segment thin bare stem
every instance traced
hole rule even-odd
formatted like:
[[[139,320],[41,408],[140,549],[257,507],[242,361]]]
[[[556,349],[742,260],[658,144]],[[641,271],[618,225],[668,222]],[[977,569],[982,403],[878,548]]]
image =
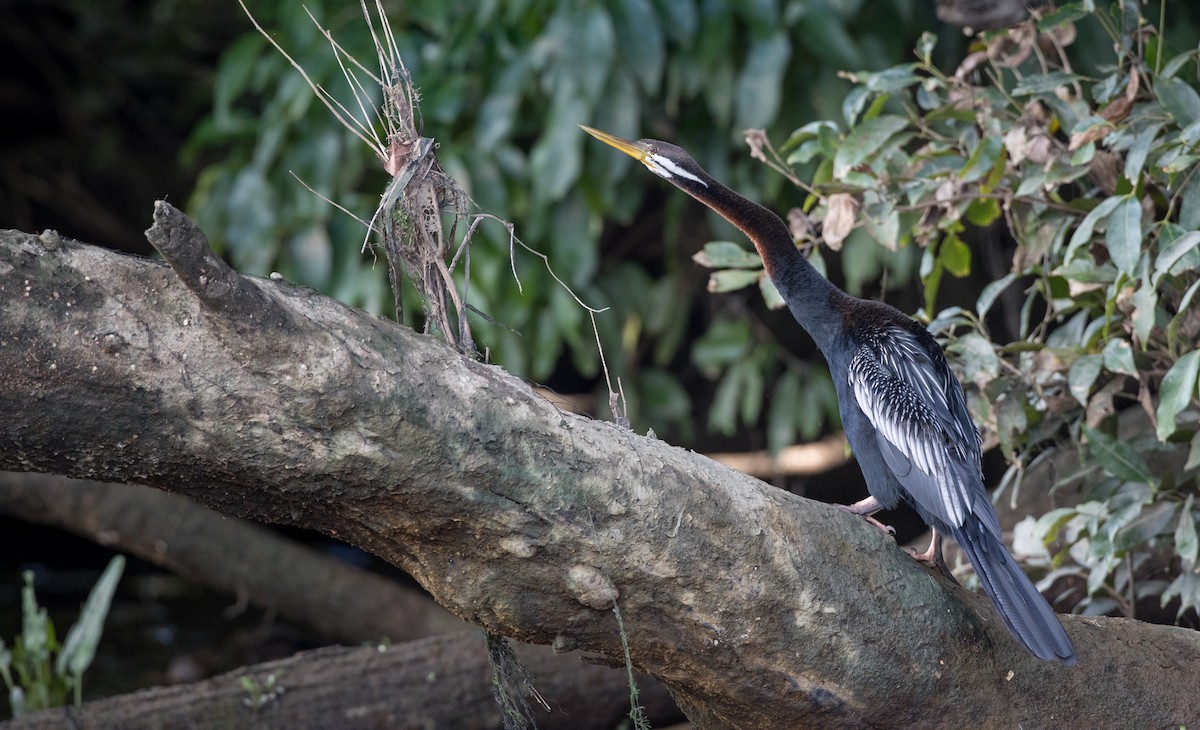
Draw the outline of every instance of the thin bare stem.
[[[258,32],[295,68],[321,101],[340,122],[366,144],[379,154],[384,152],[377,147],[378,141],[368,137],[356,128],[354,124],[347,120],[347,116],[352,120],[357,121],[351,114],[343,114],[344,108],[341,104],[336,102],[320,85],[315,83],[305,70],[259,23],[246,6],[244,0],[237,1]]]

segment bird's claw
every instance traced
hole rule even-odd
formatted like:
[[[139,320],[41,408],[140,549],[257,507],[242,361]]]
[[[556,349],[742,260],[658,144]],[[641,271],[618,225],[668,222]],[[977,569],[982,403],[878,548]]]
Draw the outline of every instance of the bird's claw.
[[[854,505],[846,505],[836,504],[834,506],[843,511],[860,516],[869,523],[880,529],[894,538],[896,533],[895,529],[891,526],[882,523],[871,515],[860,510]]]
[[[864,518],[867,522],[875,526],[894,538],[896,533],[896,531],[894,527],[882,523],[878,520],[871,516],[865,514]]]
[[[959,583],[946,564],[940,548],[935,549],[932,544],[929,549],[924,552],[919,552],[914,548],[906,548],[905,550],[911,557],[925,565],[936,570],[956,585],[960,585]]]

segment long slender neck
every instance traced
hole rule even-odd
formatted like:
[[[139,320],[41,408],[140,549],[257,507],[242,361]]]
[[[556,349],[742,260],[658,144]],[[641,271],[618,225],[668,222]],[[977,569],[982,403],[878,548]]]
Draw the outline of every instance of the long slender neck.
[[[796,247],[788,228],[781,218],[772,211],[739,195],[706,174],[703,179],[707,187],[692,185],[680,187],[744,232],[755,246],[763,261],[765,269],[796,319],[814,339],[819,347],[825,352],[841,328],[844,317],[843,305],[849,296],[820,275]]]

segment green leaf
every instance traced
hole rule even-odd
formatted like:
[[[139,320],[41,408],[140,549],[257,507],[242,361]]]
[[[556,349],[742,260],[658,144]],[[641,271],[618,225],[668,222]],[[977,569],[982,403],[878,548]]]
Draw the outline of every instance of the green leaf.
[[[1103,357],[1104,367],[1111,372],[1137,376],[1138,372],[1134,362],[1132,346],[1126,339],[1113,338],[1107,343],[1103,351]]]
[[[1189,494],[1182,509],[1174,535],[1175,548],[1176,552],[1185,563],[1195,565],[1200,555],[1200,544],[1198,540],[1196,526],[1196,518],[1193,512],[1194,495]]]
[[[1200,465],[1200,430],[1193,434],[1190,444],[1188,456],[1183,468],[1185,471],[1193,469]]]
[[[890,251],[894,251],[898,248],[900,231],[899,214],[891,200],[886,198],[870,202],[865,202],[862,209],[863,220],[865,230],[883,246]],[[967,266],[969,271],[969,249],[967,253],[968,259]]]
[[[711,293],[725,293],[740,290],[756,282],[762,276],[762,272],[742,269],[727,269],[711,272],[707,289]]]
[[[843,119],[848,126],[853,127],[866,104],[870,96],[871,92],[864,86],[855,86],[847,93],[842,102],[842,113]]]
[[[1008,395],[995,401],[994,410],[997,420],[997,429],[1003,453],[1011,455],[1018,437],[1022,438],[1028,427],[1028,418],[1023,397],[1016,397]]]
[[[962,278],[970,274],[971,268],[971,249],[961,239],[957,234],[949,234],[938,249],[938,256],[946,271],[957,278]]]
[[[1159,79],[1155,87],[1160,102],[1181,127],[1185,127],[1200,119],[1200,96],[1192,86],[1177,78]]]
[[[118,555],[112,558],[102,575],[90,592],[82,608],[81,616],[68,632],[62,648],[57,658],[56,669],[60,675],[71,674],[77,683],[92,661],[103,632],[104,623],[108,613],[112,598],[120,579],[125,563],[124,556]],[[75,691],[78,697],[78,686]]]
[[[982,227],[988,227],[1001,216],[1002,210],[999,199],[993,198],[980,198],[972,201],[968,206],[965,215],[968,221],[977,226]]]
[[[744,322],[725,317],[717,319],[703,336],[697,340],[692,349],[692,361],[711,379],[723,368],[741,360],[749,353],[751,342],[751,333],[748,325]]]
[[[245,34],[222,53],[217,73],[213,81],[213,110],[218,129],[231,130],[235,127],[232,115],[234,101],[246,90],[263,51],[265,40],[260,34]]]
[[[840,179],[879,150],[894,135],[905,129],[909,125],[906,118],[893,115],[883,115],[865,122],[853,129],[840,146],[834,156],[834,164],[833,173],[835,178]]]
[[[1200,229],[1200,176],[1192,175],[1182,192],[1181,202],[1179,208],[1179,225],[1187,231]]]
[[[736,243],[728,241],[713,241],[706,244],[702,250],[693,256],[693,261],[707,268],[750,268],[761,269],[762,261],[756,252],[748,250]]]
[[[759,284],[761,293],[765,303],[769,309],[774,310],[780,309],[786,306],[786,302],[774,284],[770,277],[765,275],[759,277]]]
[[[931,63],[931,54],[937,40],[936,34],[926,31],[921,34],[915,49],[917,57],[924,63],[928,64]]]
[[[1023,79],[1012,89],[1011,94],[1016,97],[1052,93],[1058,88],[1082,79],[1079,75],[1060,71],[1044,74],[1030,74]]]
[[[765,387],[765,383],[761,368],[756,366],[752,363],[746,363],[751,366],[746,368],[746,374],[743,379],[742,394],[739,414],[742,422],[749,424],[756,422],[761,412]]]
[[[999,136],[988,135],[980,139],[967,162],[958,172],[958,179],[964,184],[974,182],[982,178],[990,172],[998,159],[1003,148],[1003,139]]]
[[[1137,264],[1141,254],[1142,238],[1141,218],[1142,212],[1140,201],[1133,195],[1122,200],[1113,212],[1108,222],[1105,239],[1110,256],[1120,271],[1132,276],[1136,273]]]
[[[1037,29],[1041,32],[1047,32],[1069,23],[1085,18],[1089,13],[1077,3],[1069,3],[1046,14],[1037,21]]]
[[[1148,342],[1150,333],[1156,323],[1157,293],[1147,280],[1129,299],[1134,308],[1132,317],[1133,329],[1137,341],[1143,345]]]
[[[655,95],[661,84],[666,57],[664,35],[654,8],[648,0],[622,0],[612,5],[614,27],[618,51],[622,61],[636,74],[645,92]]]
[[[1124,175],[1131,184],[1136,184],[1143,168],[1152,145],[1163,126],[1160,122],[1148,126],[1137,134],[1127,154],[1124,169]]]
[[[1144,546],[1161,533],[1173,519],[1179,506],[1177,502],[1168,502],[1164,501],[1155,503],[1146,507],[1131,521],[1119,530],[1114,537],[1113,543],[1116,550],[1127,551]]]
[[[1181,601],[1179,610],[1177,614],[1177,621],[1187,610],[1200,606],[1200,570],[1193,567],[1189,570],[1183,570],[1177,578],[1162,592],[1161,605],[1165,607],[1174,598],[1178,597]]]
[[[883,113],[890,100],[890,95],[886,94],[878,94],[864,113],[863,118],[865,120],[873,119]]]
[[[710,428],[725,435],[732,435],[736,430],[739,405],[744,405],[744,391],[752,385],[752,381],[758,369],[750,360],[741,360],[733,365],[722,379],[715,392],[709,419]]]
[[[1125,199],[1123,196],[1112,196],[1103,201],[1089,212],[1080,223],[1070,238],[1063,260],[1069,262],[1075,249],[1090,243],[1095,227],[1105,220]]]
[[[837,126],[828,120],[822,120],[808,123],[793,132],[780,148],[780,153],[785,153],[797,147],[805,142],[819,139],[821,129],[825,129],[836,136],[837,132]]]
[[[1178,351],[1178,338],[1179,330],[1185,319],[1191,315],[1189,308],[1191,302],[1200,288],[1200,280],[1196,280],[1188,289],[1180,300],[1178,311],[1169,322],[1166,330],[1169,350],[1174,353]]]
[[[829,172],[829,180],[833,180],[833,166],[832,160],[838,154],[842,141],[838,130],[836,126],[830,123],[817,127],[817,139],[820,146],[821,154],[826,158],[830,165]],[[813,183],[817,183],[816,178]]]
[[[921,82],[924,78],[916,73],[918,66],[915,62],[897,66],[877,72],[871,72],[861,71],[854,74],[870,91],[877,94],[886,95],[894,94],[905,90],[912,86]]]
[[[1190,50],[1179,54],[1171,58],[1163,65],[1162,70],[1159,76],[1163,79],[1175,76],[1186,64],[1195,60],[1197,56],[1196,50]]]
[[[866,53],[846,27],[845,23],[834,10],[835,4],[826,2],[812,2],[803,4],[804,11],[793,29],[809,57],[821,59],[823,64],[833,68],[852,68],[860,65]]]
[[[1141,456],[1129,444],[1090,427],[1085,424],[1083,430],[1088,440],[1087,449],[1090,456],[1107,471],[1114,476],[1125,481],[1147,484],[1154,484],[1155,480]]]
[[[517,57],[495,76],[490,91],[481,103],[475,131],[478,148],[483,149],[490,149],[508,137],[519,118],[519,110],[522,94],[531,77],[531,64],[528,56],[522,55]],[[612,130],[618,134],[626,130]]]
[[[573,11],[555,16],[562,21],[554,25],[555,34],[562,44],[555,56],[553,63],[575,82],[575,92],[589,103],[599,101],[615,54],[615,34],[611,18],[607,8],[600,5],[582,5]],[[579,120],[572,120],[572,125]]]
[[[987,314],[993,304],[1000,294],[1010,286],[1017,278],[1017,273],[1010,273],[999,279],[992,282],[985,286],[978,299],[976,305],[976,312],[982,317]]]
[[[1196,390],[1197,380],[1200,373],[1200,350],[1193,350],[1176,361],[1164,377],[1159,392],[1159,404],[1156,412],[1157,426],[1156,434],[1160,441],[1165,441],[1175,432],[1177,415],[1189,406]]]
[[[568,86],[562,91],[556,92],[545,127],[545,131],[531,150],[529,158],[529,172],[535,199],[544,205],[560,200],[578,179],[582,168],[582,148],[583,140],[576,125],[587,116],[587,103]]]
[[[1049,547],[1058,537],[1060,530],[1078,514],[1077,510],[1070,508],[1056,508],[1038,518],[1034,526],[1034,533],[1042,536],[1043,545]]]
[[[783,78],[791,52],[791,44],[787,33],[781,29],[768,38],[760,39],[751,46],[745,65],[737,81],[735,95],[737,129],[769,127],[777,117],[784,87]]]
[[[971,332],[957,339],[947,347],[948,351],[954,354],[961,365],[964,379],[984,387],[999,375],[1000,362],[991,343],[984,336]]]
[[[1070,392],[1081,405],[1087,407],[1090,391],[1101,371],[1103,362],[1103,356],[1099,354],[1089,354],[1077,358],[1072,364],[1068,373],[1068,384]]]
[[[669,38],[685,46],[689,45],[698,29],[699,21],[696,5],[691,2],[668,2],[656,3],[657,9],[662,15],[664,20],[662,27]]]
[[[33,571],[23,571],[24,585],[22,589],[22,631],[20,639],[25,655],[35,663],[48,662],[53,646],[53,628],[46,609],[39,606],[36,600]]]
[[[1195,254],[1200,243],[1200,231],[1190,231],[1175,238],[1162,248],[1154,263],[1156,277],[1160,277],[1170,271],[1183,257]],[[1187,268],[1194,268],[1199,262],[1194,262]],[[1183,272],[1176,271],[1175,275]]]
[[[767,441],[769,450],[774,454],[796,441],[796,424],[795,411],[801,395],[800,380],[798,374],[792,371],[785,371],[775,383],[768,408],[767,421]]]

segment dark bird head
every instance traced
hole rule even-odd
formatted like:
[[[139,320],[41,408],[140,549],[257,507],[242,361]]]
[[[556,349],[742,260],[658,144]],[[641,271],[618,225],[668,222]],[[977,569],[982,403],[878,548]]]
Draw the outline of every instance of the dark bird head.
[[[579,125],[582,129],[598,139],[638,160],[655,174],[671,182],[685,191],[709,187],[709,177],[687,152],[675,145],[657,140],[643,139],[635,141],[629,141],[584,125]]]

